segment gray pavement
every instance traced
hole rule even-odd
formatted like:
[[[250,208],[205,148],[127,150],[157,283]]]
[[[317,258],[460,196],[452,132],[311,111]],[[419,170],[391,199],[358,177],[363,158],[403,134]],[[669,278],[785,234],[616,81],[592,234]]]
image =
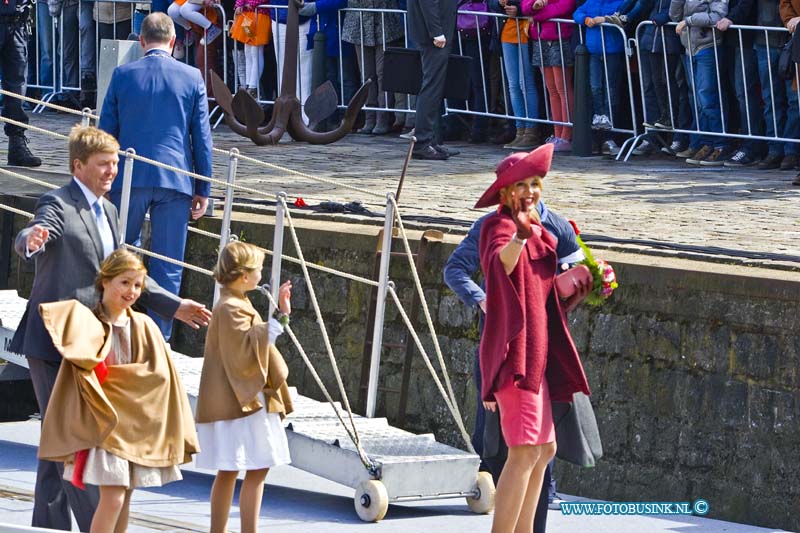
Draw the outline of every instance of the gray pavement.
[[[581,158],[557,153],[551,174],[545,180],[544,198],[551,207],[575,220],[589,237],[600,236],[609,242],[604,246],[631,251],[685,255],[736,257],[745,254],[743,262],[797,269],[800,263],[800,187],[790,185],[796,172],[696,167],[665,155],[634,157],[628,164],[599,157]],[[259,147],[229,131],[223,123],[214,132],[214,143],[220,149],[238,148],[243,155],[333,181],[326,183],[240,160],[236,182],[264,192],[260,195],[245,193],[238,196],[242,199],[272,201],[276,192],[285,191],[292,202],[299,196],[312,206],[328,200],[343,202],[358,200],[375,213],[384,211],[384,194],[396,190],[408,142],[395,136],[350,135],[335,145],[316,146],[286,141],[277,146]],[[497,146],[451,143],[463,153],[444,162],[411,161],[400,200],[402,215],[434,218],[423,220],[423,225],[441,223],[461,230],[481,213],[470,208],[492,180],[494,167],[507,152]],[[66,142],[31,131],[31,148],[46,161],[42,169],[67,172]],[[71,115],[47,113],[32,116],[32,124],[66,134],[77,119]],[[226,178],[226,157],[216,155],[215,178]],[[15,188],[7,177],[0,177],[3,191]],[[0,146],[0,163],[6,159],[4,142]],[[219,196],[223,191],[215,186],[213,194]],[[679,251],[667,251],[678,244]]]
[[[353,508],[353,490],[285,465],[272,470],[268,477],[258,530],[286,533],[373,531],[391,533],[466,533],[491,530],[491,515],[475,515],[469,512],[463,499],[454,499],[390,505],[386,518],[377,524],[362,523],[357,517]],[[199,532],[209,530],[209,495],[213,477],[207,472],[189,466],[183,469],[184,480],[156,489],[134,491],[132,503],[130,533],[161,531]],[[39,425],[38,421],[0,423],[0,531],[4,531],[4,524],[28,525],[31,517]],[[549,511],[547,530],[551,533],[591,532],[596,533],[651,533],[683,531],[689,533],[767,533],[775,530],[690,516],[564,516],[560,511]],[[234,501],[229,526],[230,531],[239,531],[238,501]],[[569,501],[590,501],[581,498],[566,496]]]

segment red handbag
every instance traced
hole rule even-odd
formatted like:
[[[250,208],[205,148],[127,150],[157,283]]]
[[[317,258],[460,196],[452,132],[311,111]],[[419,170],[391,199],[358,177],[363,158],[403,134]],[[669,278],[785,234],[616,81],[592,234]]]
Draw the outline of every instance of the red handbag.
[[[566,300],[573,296],[584,282],[588,282],[591,285],[593,281],[593,277],[590,270],[586,266],[581,264],[574,267],[556,276],[555,283],[557,294],[561,300]]]

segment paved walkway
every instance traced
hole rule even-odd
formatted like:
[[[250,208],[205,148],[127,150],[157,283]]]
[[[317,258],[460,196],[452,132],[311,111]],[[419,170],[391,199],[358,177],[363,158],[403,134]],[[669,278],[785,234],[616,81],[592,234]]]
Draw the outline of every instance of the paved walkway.
[[[459,533],[489,531],[491,527],[491,515],[475,515],[470,513],[463,499],[414,502],[390,506],[386,518],[377,524],[364,523],[357,518],[353,506],[353,490],[288,466],[273,468],[268,477],[258,530],[283,533],[306,533],[310,532],[341,533],[357,531],[388,533]],[[209,494],[213,477],[189,465],[183,469],[184,480],[156,489],[136,490],[132,499],[130,533],[143,533],[156,531],[207,532],[210,520]],[[31,517],[39,423],[35,421],[0,424],[0,531],[4,531],[4,524],[28,525]],[[732,523],[692,516],[566,516],[558,511],[550,511],[548,517],[548,533],[590,532],[595,533],[663,533],[683,531],[695,533],[767,533],[779,530]],[[240,531],[238,501],[234,500],[228,529],[233,532]],[[589,501],[567,496],[569,500]]]
[[[780,254],[781,266],[756,257],[755,263],[800,269],[800,188],[790,185],[795,172],[694,167],[668,156],[634,157],[628,164],[599,157],[582,158],[557,154],[551,174],[546,178],[544,196],[549,206],[577,221],[588,236],[599,236],[625,249],[655,250],[680,246],[679,255],[685,255],[688,247],[700,247],[700,255],[745,256]],[[268,200],[274,200],[274,192],[285,191],[293,202],[299,196],[312,206],[330,200],[339,202],[362,201],[370,210],[382,212],[385,193],[396,190],[408,142],[395,136],[373,136],[351,135],[334,145],[316,146],[286,141],[277,146],[259,147],[233,133],[223,124],[214,131],[215,146],[223,149],[238,148],[242,154],[333,181],[327,184],[278,170],[240,161],[236,182],[263,191]],[[402,215],[441,218],[440,223],[462,227],[481,215],[470,208],[493,178],[493,168],[507,152],[496,146],[453,143],[463,153],[445,162],[411,161],[400,200]],[[66,172],[66,142],[35,132],[30,132],[31,148],[46,161],[42,169]],[[66,134],[77,119],[71,115],[46,113],[32,117],[32,124]],[[226,179],[226,158],[217,154],[214,177]],[[6,160],[5,143],[0,148],[0,161]],[[5,177],[3,190],[11,190]],[[215,188],[213,195],[221,195],[221,189]],[[240,197],[255,199],[251,193]]]

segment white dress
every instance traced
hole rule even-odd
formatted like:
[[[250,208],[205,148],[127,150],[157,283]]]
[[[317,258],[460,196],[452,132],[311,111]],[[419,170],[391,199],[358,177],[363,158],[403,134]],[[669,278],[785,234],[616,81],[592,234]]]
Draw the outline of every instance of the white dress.
[[[291,463],[286,433],[279,414],[266,412],[266,408],[262,408],[247,416],[230,420],[223,420],[207,423],[197,423],[196,427],[201,450],[195,457],[196,467],[211,470],[236,471],[262,469]],[[269,341],[270,345],[283,332],[283,328],[277,320],[269,318]],[[259,393],[261,403],[266,407],[267,403],[262,393]]]

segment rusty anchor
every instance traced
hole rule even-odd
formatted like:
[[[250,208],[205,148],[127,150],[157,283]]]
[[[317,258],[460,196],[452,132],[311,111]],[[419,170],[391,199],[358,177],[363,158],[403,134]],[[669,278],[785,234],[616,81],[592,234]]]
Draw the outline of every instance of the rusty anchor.
[[[223,110],[226,124],[236,133],[249,138],[257,145],[277,144],[286,131],[294,140],[307,142],[311,144],[328,144],[337,141],[351,131],[359,112],[367,100],[371,79],[367,80],[351,99],[341,122],[337,128],[328,132],[315,132],[304,123],[301,110],[301,104],[296,95],[297,77],[299,22],[298,7],[303,5],[303,0],[289,0],[288,7],[285,57],[280,94],[274,104],[271,118],[265,126],[261,127],[265,117],[264,111],[255,99],[241,87],[234,97],[225,83],[215,72],[211,71],[211,82],[217,103]],[[328,81],[318,87],[308,98],[306,104],[307,108],[330,109],[329,103],[338,101],[332,82]]]

